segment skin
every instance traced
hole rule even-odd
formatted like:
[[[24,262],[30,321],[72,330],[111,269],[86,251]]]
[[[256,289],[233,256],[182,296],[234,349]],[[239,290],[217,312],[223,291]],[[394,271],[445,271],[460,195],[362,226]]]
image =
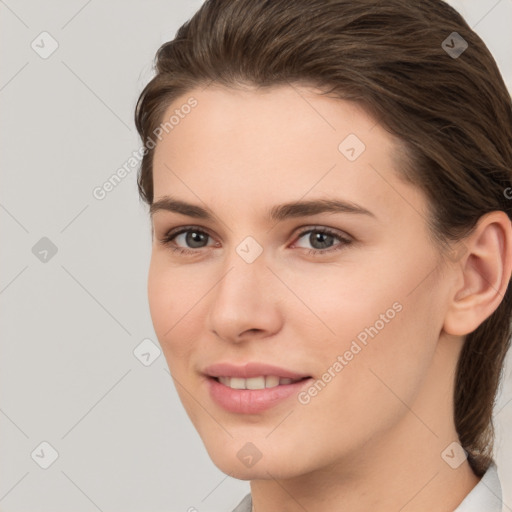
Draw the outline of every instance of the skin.
[[[453,511],[479,481],[466,460],[454,470],[440,454],[458,438],[453,421],[453,377],[464,338],[498,307],[511,275],[511,224],[504,212],[494,212],[482,217],[475,231],[464,242],[462,256],[443,260],[426,227],[428,200],[420,189],[399,179],[400,144],[356,104],[319,95],[312,87],[281,86],[266,90],[225,88],[213,85],[192,90],[169,106],[166,119],[192,95],[199,104],[157,143],[154,159],[154,201],[168,195],[212,210],[216,220],[207,221],[160,209],[152,217],[153,243],[148,282],[148,297],[153,324],[182,403],[217,468],[235,478],[250,480],[254,507],[257,512],[328,511]],[[237,414],[225,411],[210,399],[201,369],[220,360],[242,365],[250,360],[272,363],[319,379],[350,347],[353,340],[397,302],[403,307],[306,406],[293,397],[260,414]],[[353,213],[326,213],[274,222],[266,220],[267,210],[280,203],[328,197],[347,200],[371,211],[375,217]],[[210,235],[194,246],[184,233],[174,239],[174,246],[191,249],[195,254],[178,254],[160,242],[171,228],[195,225]],[[349,161],[337,147],[352,132],[367,146],[355,161]],[[264,250],[253,263],[246,263],[235,250],[248,235],[254,238]],[[315,245],[315,232],[299,235],[306,228],[330,228],[353,243],[343,245],[335,236]],[[236,455],[250,441],[262,454],[260,461],[248,468]],[[323,250],[323,255],[308,255],[308,249]]]

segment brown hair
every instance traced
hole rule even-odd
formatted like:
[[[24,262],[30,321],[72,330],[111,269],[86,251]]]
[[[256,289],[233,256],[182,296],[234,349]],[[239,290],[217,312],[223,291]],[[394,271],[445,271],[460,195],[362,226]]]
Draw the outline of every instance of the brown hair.
[[[502,209],[512,218],[511,202],[504,192],[511,184],[512,160],[512,102],[495,61],[483,42],[456,11],[441,0],[380,0],[207,0],[192,18],[180,27],[174,39],[162,45],[155,58],[156,75],[143,90],[136,106],[135,123],[146,149],[137,180],[140,198],[150,205],[153,201],[152,163],[155,132],[171,102],[195,88],[212,82],[229,87],[310,84],[343,99],[357,101],[405,146],[399,171],[404,178],[422,189],[430,201],[429,227],[442,249],[469,234],[484,213]],[[491,463],[494,438],[492,414],[506,353],[510,343],[511,293],[510,285],[497,310],[466,338],[457,366],[454,399],[454,421],[462,446],[467,450],[473,471],[480,477]],[[449,48],[461,48],[459,36],[469,45],[461,55],[449,54]]]

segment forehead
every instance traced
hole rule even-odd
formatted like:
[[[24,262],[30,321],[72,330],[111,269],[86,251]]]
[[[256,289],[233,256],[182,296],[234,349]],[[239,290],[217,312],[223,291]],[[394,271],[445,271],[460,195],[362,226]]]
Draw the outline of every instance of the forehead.
[[[356,103],[320,95],[318,90],[292,85],[262,89],[242,90],[213,86],[193,90],[174,101],[163,116],[163,123],[174,115],[178,119],[157,144],[154,155],[153,170],[155,201],[160,196],[171,194],[197,203],[199,198],[212,206],[238,208],[259,208],[263,201],[266,210],[274,204],[307,196],[338,195],[355,202],[396,209],[397,191],[389,186],[389,180],[396,180],[397,156],[397,141]],[[193,109],[183,107],[195,103]]]

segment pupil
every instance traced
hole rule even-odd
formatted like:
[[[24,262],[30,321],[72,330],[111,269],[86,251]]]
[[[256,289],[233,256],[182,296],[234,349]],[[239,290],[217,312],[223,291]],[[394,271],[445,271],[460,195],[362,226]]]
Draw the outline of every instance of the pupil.
[[[313,247],[315,247],[315,242],[319,241],[321,245],[324,244],[323,246],[319,247],[315,248],[321,249],[326,247],[325,244],[325,240],[322,241],[321,237],[327,237],[328,241],[333,236],[325,233],[318,233],[318,232],[315,234],[313,233],[310,235],[310,241]],[[320,239],[317,238],[320,237]]]
[[[199,247],[201,247],[201,240],[204,236],[204,234],[193,231],[192,231],[187,234],[186,238],[187,244],[194,248]],[[194,245],[197,241],[200,245]],[[196,237],[200,239],[196,241]]]

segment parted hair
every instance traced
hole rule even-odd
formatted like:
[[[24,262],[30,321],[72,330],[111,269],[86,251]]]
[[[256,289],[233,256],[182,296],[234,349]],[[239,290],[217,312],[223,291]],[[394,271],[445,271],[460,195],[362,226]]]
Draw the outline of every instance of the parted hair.
[[[357,102],[403,145],[397,172],[400,177],[418,187],[425,193],[429,203],[428,229],[443,255],[455,258],[458,252],[448,249],[471,232],[482,215],[495,210],[503,210],[512,219],[511,179],[512,169],[512,101],[496,63],[485,44],[452,7],[440,0],[206,0],[194,15],[179,28],[174,39],[160,46],[155,57],[155,75],[140,94],[135,111],[135,123],[144,145],[144,154],[137,179],[140,198],[150,206],[154,200],[152,171],[155,133],[169,105],[195,88],[215,83],[227,87],[267,87],[298,84],[312,85],[330,96]],[[480,477],[493,459],[494,437],[493,412],[507,351],[510,345],[511,291],[509,286],[498,308],[475,330],[467,335],[457,364],[453,400],[455,427],[473,470]],[[449,51],[466,45],[461,54]]]

